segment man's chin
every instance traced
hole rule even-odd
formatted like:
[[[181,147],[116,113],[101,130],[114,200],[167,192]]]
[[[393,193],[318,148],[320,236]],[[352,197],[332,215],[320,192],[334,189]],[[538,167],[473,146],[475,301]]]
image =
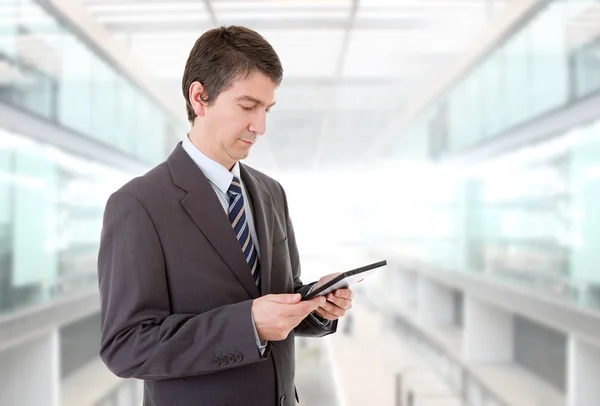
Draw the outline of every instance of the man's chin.
[[[237,160],[240,161],[246,159],[249,155],[250,151],[248,150],[249,151],[241,152],[237,155]]]

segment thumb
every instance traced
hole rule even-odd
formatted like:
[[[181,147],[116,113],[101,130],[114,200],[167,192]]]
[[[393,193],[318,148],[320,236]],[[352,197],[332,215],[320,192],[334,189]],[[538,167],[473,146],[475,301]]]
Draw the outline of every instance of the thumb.
[[[271,295],[271,300],[278,303],[289,304],[295,304],[299,302],[300,302],[301,296],[300,294],[273,294],[275,295]]]

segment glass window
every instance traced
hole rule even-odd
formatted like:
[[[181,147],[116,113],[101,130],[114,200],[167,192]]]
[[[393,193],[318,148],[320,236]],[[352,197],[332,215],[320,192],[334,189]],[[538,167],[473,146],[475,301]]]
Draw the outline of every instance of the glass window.
[[[18,91],[13,100],[21,106],[44,117],[54,119],[56,116],[54,99],[57,85],[60,62],[60,53],[61,31],[55,20],[48,16],[39,5],[32,2],[21,2],[17,17],[16,38],[16,55],[20,69],[20,74],[17,84]]]
[[[161,111],[154,103],[150,103],[148,107],[149,109],[149,113],[147,127],[147,139],[143,141],[146,151],[146,161],[152,164],[158,164],[164,155],[163,146],[164,140],[162,139],[163,133],[160,127]]]
[[[16,49],[17,27],[17,0],[5,0],[0,3],[0,15],[3,16],[0,20],[0,99],[10,101],[13,99],[15,83],[20,75],[17,66]]]
[[[425,112],[434,113],[441,99],[448,99],[449,121],[449,135],[452,150],[456,152],[464,149],[483,139],[494,136],[600,89],[600,32],[596,29],[600,24],[600,18],[597,12],[600,0],[555,0],[550,2],[495,49],[491,50],[487,56],[460,80],[455,83],[447,96],[440,96]]]
[[[412,159],[420,159],[427,156],[428,130],[428,124],[431,119],[431,112],[425,112],[416,120],[413,126],[411,126],[408,136],[397,137],[395,146],[396,156],[410,157]]]
[[[482,91],[482,85],[481,81],[482,75],[482,70],[477,66],[470,74],[465,82],[465,103],[464,107],[465,132],[463,136],[465,138],[464,145],[467,146],[471,146],[477,143],[483,138],[482,133],[482,108],[481,110],[483,96]]]
[[[600,90],[600,38],[595,41],[588,44],[575,52],[574,57],[575,93],[577,97],[582,97],[596,91]]]
[[[136,105],[135,114],[135,132],[133,135],[135,139],[135,147],[134,152],[136,156],[140,157],[143,161],[148,162],[150,161],[148,143],[153,142],[150,123],[151,111],[151,106],[149,102],[138,89],[136,89],[135,100]]]
[[[570,299],[589,307],[600,308],[600,276],[595,265],[600,261],[600,251],[597,247],[599,238],[600,218],[596,203],[600,200],[600,122],[576,128],[551,140],[506,157],[499,163],[483,170],[477,169],[466,178],[464,192],[457,215],[459,252],[464,246],[466,269],[486,272],[502,279],[538,289],[562,299]],[[428,253],[427,260],[435,263],[436,257]]]
[[[505,102],[504,106],[506,113],[506,127],[510,128],[519,124],[531,116],[531,74],[529,61],[530,57],[530,31],[528,27],[524,27],[508,40],[504,48],[505,61],[504,68],[504,86]]]
[[[107,63],[95,55],[92,55],[92,65],[91,78],[92,82],[91,99],[92,101],[90,107],[92,112],[91,116],[92,124],[92,135],[98,140],[110,145],[114,144],[114,135],[113,135],[117,105],[115,102],[115,78],[112,70]]]
[[[166,128],[181,128],[183,124],[170,115],[151,97],[140,89],[127,77],[118,73],[110,63],[94,51],[90,45],[79,39],[78,35],[62,24],[36,0],[5,0],[0,5],[1,16],[0,23],[0,98],[94,139],[128,153],[147,163],[154,164],[166,158],[165,141]]]
[[[531,80],[528,86],[531,90],[532,94],[531,114],[536,116],[566,103],[568,99],[568,87],[569,73],[565,39],[564,8],[564,2],[555,0],[530,22],[531,48]]]
[[[450,150],[454,152],[463,149],[467,144],[467,137],[464,135],[467,133],[468,119],[465,107],[467,104],[467,90],[464,82],[459,82],[450,93],[448,98],[449,102],[449,130]]]
[[[46,147],[36,143],[23,140],[20,146],[14,152],[14,172],[15,180],[13,218],[13,256],[12,287],[17,288],[25,288],[33,284],[48,282],[57,277],[58,269],[56,215],[58,176],[57,168],[53,158],[55,151],[51,148]]]
[[[493,52],[487,60],[483,63],[481,76],[482,90],[483,95],[481,104],[482,130],[483,137],[486,138],[499,134],[502,130],[504,121],[503,117],[505,113],[504,107],[502,82],[503,60],[503,54],[501,49]]]
[[[571,180],[572,197],[570,201],[570,210],[573,221],[572,229],[573,249],[571,257],[571,276],[580,280],[590,281],[600,285],[600,272],[598,272],[598,264],[600,260],[600,249],[598,249],[598,241],[600,241],[600,212],[597,207],[600,200],[600,122],[577,130],[573,133],[580,141],[572,149],[570,155],[569,168]]]
[[[137,119],[136,114],[137,107],[135,90],[130,83],[128,83],[124,77],[119,76],[118,81],[118,91],[121,108],[118,113],[119,121],[119,135],[116,141],[117,147],[123,151],[134,155],[136,143],[135,144],[137,130],[136,123]]]
[[[0,13],[3,17],[0,21],[0,53],[6,56],[12,57],[16,56],[16,49],[15,45],[17,25],[18,7],[19,0],[5,0],[0,3]]]
[[[573,97],[581,97],[600,89],[600,33],[597,29],[600,24],[600,15],[597,10],[600,5],[600,0],[567,0],[565,5],[566,17],[566,39],[573,69],[572,73]]]
[[[92,83],[91,79],[92,71],[92,60],[91,55],[81,41],[70,35],[65,35],[61,74],[58,96],[58,115],[60,122],[66,126],[89,136],[92,134],[91,110],[90,106],[92,103]]]

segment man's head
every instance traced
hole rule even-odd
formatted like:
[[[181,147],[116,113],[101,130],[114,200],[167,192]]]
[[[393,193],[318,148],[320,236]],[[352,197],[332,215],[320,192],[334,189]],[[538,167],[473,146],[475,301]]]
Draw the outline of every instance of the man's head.
[[[197,40],[191,51],[186,64],[182,82],[183,93],[186,100],[188,118],[193,127],[190,136],[195,144],[213,159],[228,167],[247,156],[258,135],[262,135],[265,131],[266,115],[274,103],[274,91],[281,82],[283,71],[279,58],[270,44],[259,34],[245,27],[231,26],[214,29],[206,32]]]

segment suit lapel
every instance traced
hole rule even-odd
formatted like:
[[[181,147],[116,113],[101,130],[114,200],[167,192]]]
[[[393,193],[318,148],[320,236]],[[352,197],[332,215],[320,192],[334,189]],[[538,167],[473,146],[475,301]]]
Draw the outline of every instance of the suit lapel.
[[[253,210],[253,217],[260,249],[260,263],[261,295],[269,294],[271,283],[272,243],[272,234],[274,215],[272,205],[272,198],[260,181],[256,176],[247,169],[244,165],[240,164],[240,171],[243,182],[248,192],[251,202]]]
[[[237,239],[234,234],[230,223],[212,187],[202,172],[185,151],[180,142],[167,161],[173,177],[173,183],[187,192],[181,203],[184,209],[238,279],[251,296],[255,298],[259,296],[259,291],[255,284]]]

